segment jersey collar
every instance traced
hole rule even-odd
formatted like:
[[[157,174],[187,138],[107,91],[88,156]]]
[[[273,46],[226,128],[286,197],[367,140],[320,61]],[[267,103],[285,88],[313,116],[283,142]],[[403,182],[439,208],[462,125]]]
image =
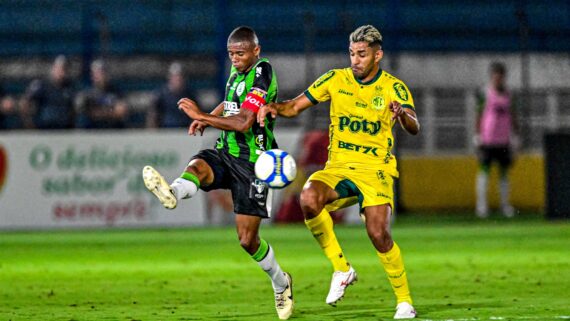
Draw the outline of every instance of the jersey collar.
[[[381,76],[383,72],[383,71],[380,67],[377,73],[374,78],[369,81],[365,82],[362,82],[353,75],[353,77],[359,84],[364,85],[369,85],[377,81]]]
[[[232,67],[238,75],[246,75],[254,69],[259,65],[259,63],[263,62],[267,62],[269,60],[266,58],[259,58],[250,68],[250,69],[242,73],[242,72],[237,71],[237,69],[234,69],[236,68],[232,66]]]

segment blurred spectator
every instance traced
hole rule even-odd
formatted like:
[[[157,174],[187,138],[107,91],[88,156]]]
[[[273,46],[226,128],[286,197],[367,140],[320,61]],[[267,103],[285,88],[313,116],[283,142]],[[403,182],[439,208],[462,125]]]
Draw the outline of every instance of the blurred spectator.
[[[65,56],[60,55],[53,62],[48,79],[42,80],[35,80],[30,84],[25,93],[21,102],[22,114],[25,128],[54,129],[66,129],[74,127],[74,110],[73,105],[74,89],[68,75],[68,62]]]
[[[286,194],[282,203],[275,217],[275,222],[303,222],[304,220],[299,200],[300,193],[308,177],[316,171],[323,169],[325,164],[328,159],[328,149],[329,141],[328,130],[317,130],[308,130],[303,136],[302,143],[302,148],[297,159],[298,170],[297,177],[293,183],[292,187],[286,190]],[[342,221],[342,211],[336,211],[339,213],[330,213],[334,221],[338,222]]]
[[[312,130],[305,133],[303,140],[303,149],[299,159],[299,165],[304,171],[306,176],[308,177],[316,171],[323,169],[325,164],[328,159],[328,155],[329,135],[327,130]]]
[[[91,129],[118,128],[125,128],[128,118],[128,107],[125,101],[122,100],[120,94],[111,84],[106,64],[101,60],[95,60],[91,65],[91,76],[92,86],[84,90],[78,95],[77,104],[77,110],[79,115],[77,121],[77,127]]]
[[[508,176],[508,170],[512,163],[512,148],[516,147],[518,139],[514,134],[518,128],[513,111],[511,94],[505,83],[506,69],[502,63],[492,63],[490,70],[490,81],[483,95],[480,95],[480,106],[476,119],[476,137],[475,141],[478,146],[478,153],[480,165],[476,181],[476,194],[477,198],[476,209],[477,216],[484,218],[488,216],[489,210],[487,196],[488,190],[489,172],[491,165],[495,162],[499,164],[500,172],[500,180],[499,185],[501,210],[503,215],[507,217],[513,217],[515,213],[509,202],[509,196],[510,188]]]
[[[16,100],[12,96],[6,95],[0,86],[0,130],[5,129],[17,129],[23,126],[20,116],[18,112],[18,106]]]
[[[206,198],[205,207],[206,205],[205,215],[206,223],[209,225],[230,225],[234,222],[233,207],[233,203],[230,190],[214,190],[206,193]]]
[[[153,128],[162,127],[172,128],[173,127],[188,127],[192,120],[178,109],[177,103],[180,99],[185,97],[195,99],[194,95],[188,86],[182,65],[178,62],[174,62],[169,67],[167,79],[167,83],[155,92],[152,105],[147,115],[147,127]]]

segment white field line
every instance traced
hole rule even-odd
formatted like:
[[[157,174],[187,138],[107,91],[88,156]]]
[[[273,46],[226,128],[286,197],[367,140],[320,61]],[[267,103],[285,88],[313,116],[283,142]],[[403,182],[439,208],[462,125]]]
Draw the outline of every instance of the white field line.
[[[487,319],[483,318],[471,318],[449,319],[427,319],[419,318],[419,320],[424,321],[475,321],[496,320],[507,320],[511,321],[520,320],[545,320],[545,318],[543,317],[526,316],[514,317],[502,317],[492,316]],[[553,316],[552,319],[570,320],[570,316]]]

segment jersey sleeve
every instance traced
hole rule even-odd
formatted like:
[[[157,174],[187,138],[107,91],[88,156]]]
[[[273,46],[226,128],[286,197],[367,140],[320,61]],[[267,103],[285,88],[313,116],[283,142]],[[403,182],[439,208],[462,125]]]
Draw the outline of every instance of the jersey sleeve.
[[[313,104],[319,104],[317,103],[330,100],[330,94],[329,89],[331,82],[330,80],[335,76],[336,72],[335,70],[330,70],[317,79],[304,93]]]
[[[402,81],[398,80],[393,83],[391,90],[392,101],[397,101],[405,108],[410,108],[415,111],[415,107],[412,95],[407,86],[402,82]]]
[[[254,69],[255,74],[252,86],[246,96],[240,108],[245,108],[251,110],[255,113],[257,113],[261,107],[267,103],[271,97],[275,96],[274,90],[276,90],[272,84],[273,82],[273,72],[272,67],[267,61],[262,61]]]

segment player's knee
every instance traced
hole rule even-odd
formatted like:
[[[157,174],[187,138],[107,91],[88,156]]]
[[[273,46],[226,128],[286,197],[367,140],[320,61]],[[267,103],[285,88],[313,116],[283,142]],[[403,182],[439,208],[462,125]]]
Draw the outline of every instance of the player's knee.
[[[301,207],[306,218],[311,218],[317,216],[323,208],[325,199],[324,196],[319,194],[317,190],[310,188],[305,188],[301,193],[300,197],[300,201]]]
[[[369,230],[368,233],[369,237],[371,240],[376,246],[378,250],[382,253],[388,252],[391,249],[393,241],[392,240],[391,235],[388,230],[384,229],[376,229],[372,231]]]
[[[197,158],[192,160],[188,165],[185,171],[193,174],[200,180],[201,184],[208,185],[213,182],[213,171],[209,164],[205,160]]]
[[[208,165],[205,160],[199,159],[193,159],[188,165],[187,167],[187,171],[192,171],[196,173],[204,172],[206,168]]]

